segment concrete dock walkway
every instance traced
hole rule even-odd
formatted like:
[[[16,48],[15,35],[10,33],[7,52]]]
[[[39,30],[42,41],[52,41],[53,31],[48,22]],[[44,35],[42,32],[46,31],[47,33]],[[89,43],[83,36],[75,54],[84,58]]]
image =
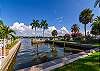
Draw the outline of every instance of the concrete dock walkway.
[[[13,59],[15,56],[19,48],[20,48],[21,43],[20,40],[17,44],[16,42],[16,45],[10,50],[8,55],[1,61],[1,65],[0,68],[1,66],[0,71],[8,71],[9,67],[11,64],[13,60]]]

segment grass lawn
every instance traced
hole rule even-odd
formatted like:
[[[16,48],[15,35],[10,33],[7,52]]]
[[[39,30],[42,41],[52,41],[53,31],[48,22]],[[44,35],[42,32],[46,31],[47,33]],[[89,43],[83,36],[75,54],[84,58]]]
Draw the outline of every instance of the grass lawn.
[[[100,52],[96,52],[91,55],[85,58],[80,59],[72,63],[59,68],[52,70],[53,71],[100,71]]]
[[[95,46],[100,46],[100,43],[95,43]]]

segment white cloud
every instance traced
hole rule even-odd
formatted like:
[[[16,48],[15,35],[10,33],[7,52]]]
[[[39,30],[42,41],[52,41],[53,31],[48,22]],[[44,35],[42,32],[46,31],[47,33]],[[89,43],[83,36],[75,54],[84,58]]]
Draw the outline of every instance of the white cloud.
[[[56,30],[57,30],[55,26],[50,26],[50,28],[49,26],[47,30],[51,31]]]
[[[63,26],[59,31],[58,29],[58,35],[61,36],[61,35],[64,36],[67,32],[69,35],[68,29],[67,31],[66,27]]]
[[[30,25],[28,26],[23,23],[16,22],[12,25],[14,26],[10,26],[11,29],[15,30],[17,35],[20,36],[35,36],[35,32],[34,27],[32,30]],[[59,35],[63,35],[67,33],[69,33],[67,29],[64,27],[63,27],[60,29],[58,29],[54,26],[49,26],[51,27],[47,27],[49,28],[45,30],[45,36],[51,36],[51,32],[54,30],[57,30],[58,34]],[[36,32],[37,32],[36,35],[39,36],[43,36],[43,33],[42,35],[43,31],[42,32],[43,29],[42,28],[38,28]]]
[[[64,18],[63,17],[58,17],[55,19],[59,20]]]
[[[67,28],[63,26],[61,29],[61,30],[67,32],[65,33],[69,33],[67,29],[65,29]]]
[[[13,25],[14,26],[9,27],[15,30],[23,31],[30,30],[31,30],[31,26],[28,26],[24,25],[24,23],[15,22]]]
[[[57,22],[61,23],[63,21],[64,17],[58,17],[56,18]]]
[[[31,26],[27,26],[23,23],[16,22],[12,25],[14,26],[9,27],[14,30],[15,30],[17,35],[20,36],[25,36],[30,35],[31,37],[33,33],[34,33],[31,28]]]

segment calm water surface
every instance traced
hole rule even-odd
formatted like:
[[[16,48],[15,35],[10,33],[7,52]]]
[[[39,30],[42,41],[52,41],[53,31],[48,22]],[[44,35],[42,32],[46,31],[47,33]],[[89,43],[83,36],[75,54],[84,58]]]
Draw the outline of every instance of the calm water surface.
[[[52,50],[54,46],[50,44],[46,43],[34,44],[32,46],[31,41],[31,39],[27,38],[23,38],[25,39],[21,39],[21,48],[20,48],[16,58],[16,62],[13,69],[15,70],[13,71],[17,71],[16,70],[25,68],[30,67],[34,65],[40,64],[48,61],[55,60],[53,59],[64,57],[65,54],[68,55],[70,54],[79,52],[79,50],[68,48],[70,47],[67,47],[63,48],[65,47],[55,46],[55,48],[53,52]]]

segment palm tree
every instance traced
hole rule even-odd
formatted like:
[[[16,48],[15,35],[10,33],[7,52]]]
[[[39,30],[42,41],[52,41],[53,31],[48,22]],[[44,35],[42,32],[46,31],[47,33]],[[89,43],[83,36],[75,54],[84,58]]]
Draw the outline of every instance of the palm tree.
[[[11,44],[14,43],[14,39],[15,41],[17,37],[13,34],[10,34],[11,38],[10,36],[11,42]]]
[[[91,33],[95,35],[100,35],[100,16],[97,16],[94,20],[92,26],[92,28]]]
[[[48,24],[46,20],[42,20],[41,24],[40,24],[43,29],[43,36],[44,38],[44,33],[45,29],[49,28],[48,27]]]
[[[96,0],[94,6],[95,8],[98,4],[100,8],[100,0]]]
[[[92,9],[91,11],[88,7],[88,10],[87,8],[85,9],[80,13],[79,18],[80,23],[84,24],[85,36],[86,38],[86,26],[87,24],[92,22],[92,17],[93,19],[94,14],[92,14]]]
[[[3,50],[4,45],[4,41],[3,38],[4,40],[4,33],[2,29],[3,29],[4,25],[3,21],[1,19],[0,22],[0,39],[2,39],[3,41],[2,41],[0,40],[0,43],[1,41],[3,45],[2,48],[2,53],[1,53],[3,57],[4,52],[4,48]]]
[[[3,37],[3,47],[7,47],[7,44],[8,44],[8,38],[10,35],[11,37],[14,36],[14,34],[16,34],[14,30],[10,29],[8,26],[5,25],[2,29],[3,32],[3,35],[4,37]],[[5,54],[7,54],[5,53],[5,48],[3,48],[3,53],[5,57]],[[5,39],[6,39],[6,45],[5,45]],[[11,43],[11,44],[13,44]],[[12,42],[12,41],[11,41]]]
[[[35,42],[36,40],[36,31],[37,27],[40,27],[39,21],[37,20],[32,20],[34,21],[30,24],[32,27],[32,29],[35,28]],[[38,57],[38,44],[36,44],[37,50],[37,59]]]
[[[35,28],[35,40],[36,38],[36,28],[39,27],[40,27],[39,21],[37,20],[32,20],[34,21],[30,24],[32,27],[32,29]]]
[[[52,31],[52,36],[54,36],[54,41],[56,36],[57,36],[58,32],[55,30]]]
[[[0,29],[0,39],[2,39],[4,37],[3,34],[4,33],[1,27]]]
[[[8,40],[9,35],[13,36],[11,35],[15,36],[12,34],[16,34],[14,30],[10,29],[8,26],[4,25],[3,21],[0,21],[0,39],[3,39],[3,47],[5,47],[5,43],[4,45],[5,39],[8,41],[7,38]],[[4,53],[4,49],[2,47],[2,55]],[[7,45],[7,42],[6,43]]]
[[[93,26],[90,32],[91,34],[96,36],[98,34],[97,31],[94,26]]]
[[[4,38],[2,29],[4,26],[4,24],[2,20],[0,20],[0,37],[2,40],[3,36]]]
[[[16,34],[14,30],[10,29],[8,26],[4,26],[4,28],[2,29],[4,33],[4,36],[6,39],[10,36],[8,35],[13,36],[15,36],[12,34]]]
[[[0,29],[3,28],[4,25],[2,20],[0,20]]]
[[[80,29],[77,24],[73,24],[71,28],[71,32],[74,33],[75,33],[79,32],[79,28]]]

